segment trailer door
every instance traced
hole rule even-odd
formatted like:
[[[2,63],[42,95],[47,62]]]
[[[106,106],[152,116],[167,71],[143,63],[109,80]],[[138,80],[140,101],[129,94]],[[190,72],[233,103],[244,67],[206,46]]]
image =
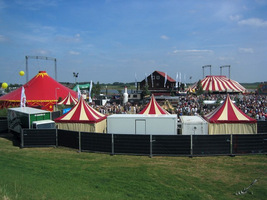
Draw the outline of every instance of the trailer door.
[[[146,134],[146,121],[144,120],[135,120],[135,134]]]

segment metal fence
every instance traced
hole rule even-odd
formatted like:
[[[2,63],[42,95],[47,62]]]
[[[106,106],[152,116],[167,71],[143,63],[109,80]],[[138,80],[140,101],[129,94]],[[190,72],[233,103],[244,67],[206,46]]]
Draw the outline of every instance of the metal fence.
[[[80,151],[101,152],[108,153],[112,155],[120,154],[141,155],[154,156],[158,155],[175,156],[196,156],[219,155],[232,155],[255,154],[267,154],[267,134],[247,134],[239,135],[241,134],[225,135],[140,135],[118,134],[108,134],[68,131],[58,130],[58,145],[68,147],[74,148]]]
[[[57,142],[58,140],[57,133],[57,129],[22,129],[22,131],[20,135],[20,146],[21,148],[28,147],[41,147],[58,146]]]

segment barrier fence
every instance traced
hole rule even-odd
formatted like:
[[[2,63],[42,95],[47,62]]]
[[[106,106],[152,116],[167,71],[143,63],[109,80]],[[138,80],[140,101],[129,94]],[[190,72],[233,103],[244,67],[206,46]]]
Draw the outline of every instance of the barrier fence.
[[[21,148],[28,147],[36,147],[59,146],[72,148],[80,151],[101,152],[108,153],[112,155],[121,154],[146,155],[151,156],[159,155],[178,156],[194,156],[217,155],[232,155],[255,154],[267,154],[267,134],[260,133],[258,134],[244,134],[222,135],[139,135],[117,134],[108,134],[94,133],[70,131],[53,129],[24,129],[20,135],[20,144]],[[7,125],[6,120],[0,120],[1,130],[6,131],[7,129]],[[267,123],[262,123],[262,126]]]
[[[118,134],[106,134],[58,130],[58,145],[66,147],[74,148],[80,151],[99,152],[108,153],[112,155],[120,154],[143,155],[154,156],[158,155],[179,156],[194,156],[217,155],[232,155],[255,154],[267,154],[267,134],[249,134],[217,135],[140,135]]]

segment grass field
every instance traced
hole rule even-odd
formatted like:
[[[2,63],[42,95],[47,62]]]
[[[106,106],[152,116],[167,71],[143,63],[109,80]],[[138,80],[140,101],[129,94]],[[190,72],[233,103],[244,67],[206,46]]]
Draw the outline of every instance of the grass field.
[[[232,157],[223,156],[217,157],[196,157],[192,158],[184,157],[155,157],[151,158],[144,156],[131,156],[121,155],[111,156],[106,154],[92,153],[78,153],[74,150],[65,148],[31,148],[21,149],[13,144],[11,136],[7,138],[0,135],[0,199],[8,200],[19,199],[62,199],[66,200],[81,199],[151,199],[194,199],[198,200],[249,199],[255,200],[266,199],[267,195],[267,159],[265,155],[242,156]],[[249,189],[250,192],[236,197],[235,193],[250,185],[255,179],[259,180]]]

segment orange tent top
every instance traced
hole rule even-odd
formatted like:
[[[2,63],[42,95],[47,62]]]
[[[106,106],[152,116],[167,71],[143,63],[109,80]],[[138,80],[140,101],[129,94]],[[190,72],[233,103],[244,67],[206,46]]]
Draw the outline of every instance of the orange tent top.
[[[32,107],[41,107],[42,109],[52,111],[53,109],[53,105],[55,105],[58,100],[59,97],[64,98],[70,93],[72,96],[76,96],[76,92],[66,87],[55,80],[49,76],[46,72],[47,71],[39,71],[39,73],[28,82],[27,83],[23,85],[25,89],[26,101],[27,106]],[[21,88],[19,88],[5,95],[0,97],[0,108],[11,106],[19,106],[21,98]]]

